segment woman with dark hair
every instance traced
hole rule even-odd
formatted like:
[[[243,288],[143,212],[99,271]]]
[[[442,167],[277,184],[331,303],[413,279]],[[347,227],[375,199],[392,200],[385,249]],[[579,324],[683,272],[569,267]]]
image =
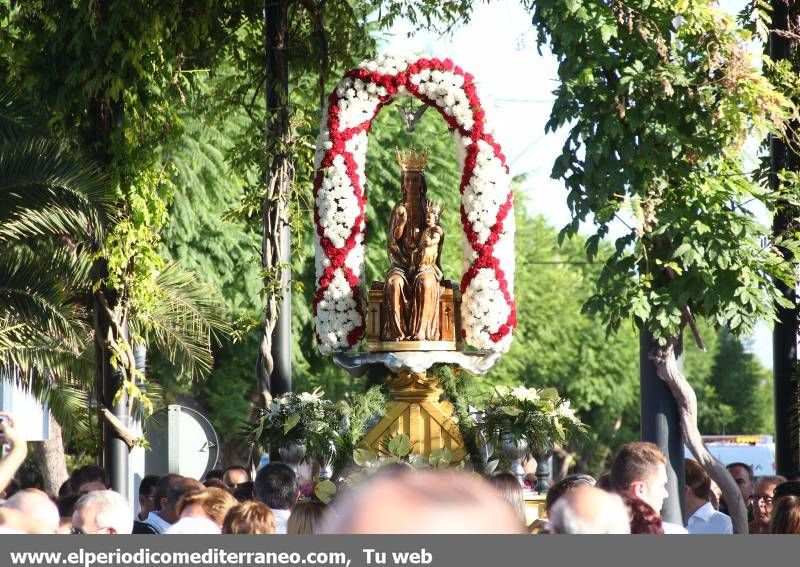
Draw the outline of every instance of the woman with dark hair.
[[[661,517],[652,507],[642,500],[633,496],[625,495],[624,500],[629,512],[630,522],[631,534],[664,534],[663,526]]]
[[[770,530],[770,534],[800,534],[800,497],[792,495],[780,497],[774,502]]]

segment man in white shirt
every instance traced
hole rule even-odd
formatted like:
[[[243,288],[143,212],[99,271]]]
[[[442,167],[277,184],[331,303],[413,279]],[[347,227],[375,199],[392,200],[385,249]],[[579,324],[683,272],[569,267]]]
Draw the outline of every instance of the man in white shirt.
[[[697,461],[690,459],[685,459],[685,484],[684,493],[686,526],[690,534],[733,534],[732,522],[729,516],[716,510],[710,502],[711,484],[711,479],[703,468]]]
[[[268,506],[274,515],[276,525],[275,534],[287,534],[287,523],[293,507],[297,501],[299,494],[299,488],[295,472],[286,464],[278,462],[271,462],[258,471],[254,484],[255,491],[257,498]]]
[[[174,474],[167,474],[159,480],[156,486],[156,510],[150,512],[148,516],[143,522],[134,521],[133,534],[141,535],[164,534],[179,518],[176,510],[177,502],[184,494],[197,490],[201,490],[205,487],[196,480]]]

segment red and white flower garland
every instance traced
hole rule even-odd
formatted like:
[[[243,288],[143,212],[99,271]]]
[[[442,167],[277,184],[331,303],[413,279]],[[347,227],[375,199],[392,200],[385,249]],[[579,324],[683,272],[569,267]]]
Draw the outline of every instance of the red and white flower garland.
[[[382,107],[403,96],[413,96],[438,110],[454,135],[462,168],[461,195],[462,244],[465,269],[461,282],[463,338],[472,346],[481,350],[506,351],[510,346],[512,331],[517,323],[513,292],[514,270],[514,212],[509,172],[501,149],[490,134],[472,76],[448,59],[441,60],[417,55],[385,55],[364,62],[347,73],[328,98],[317,143],[314,186],[315,210],[314,214],[317,288],[313,304],[319,348],[324,353],[347,350],[357,344],[365,330],[363,299],[365,207],[365,164],[369,129],[372,121]]]

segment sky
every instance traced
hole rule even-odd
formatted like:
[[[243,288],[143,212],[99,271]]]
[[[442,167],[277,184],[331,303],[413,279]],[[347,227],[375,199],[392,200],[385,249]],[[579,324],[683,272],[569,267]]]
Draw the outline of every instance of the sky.
[[[487,117],[494,126],[496,139],[506,154],[512,175],[526,174],[527,178],[522,188],[528,198],[528,208],[532,214],[541,214],[559,229],[572,218],[566,203],[567,192],[561,182],[550,178],[552,164],[560,152],[566,133],[564,129],[546,134],[544,130],[554,98],[552,92],[557,85],[557,64],[555,58],[545,49],[539,54],[530,14],[518,0],[495,0],[489,4],[477,3],[469,23],[460,25],[448,36],[425,32],[416,33],[410,38],[406,36],[413,29],[404,22],[398,23],[382,42],[385,51],[423,51],[440,58],[448,57],[475,76],[479,95],[485,107]],[[771,328],[761,323],[752,337],[745,340],[746,345],[766,367],[772,368]],[[722,6],[733,13],[744,3],[740,0],[723,0]],[[611,237],[619,236],[624,229],[620,226],[617,231],[612,229]],[[758,211],[763,222],[767,222],[766,213]]]

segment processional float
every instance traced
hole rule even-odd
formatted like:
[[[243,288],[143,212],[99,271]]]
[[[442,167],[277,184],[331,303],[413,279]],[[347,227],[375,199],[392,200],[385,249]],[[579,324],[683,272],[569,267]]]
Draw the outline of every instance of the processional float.
[[[442,390],[431,368],[435,365],[450,365],[480,376],[490,370],[509,347],[517,320],[514,299],[514,218],[511,179],[502,150],[489,131],[473,77],[451,61],[416,55],[384,55],[364,62],[345,74],[327,100],[316,147],[314,188],[315,212],[316,293],[313,302],[318,348],[354,376],[363,376],[371,365],[387,368],[387,384],[393,397],[382,420],[367,435],[361,445],[377,450],[398,432],[408,434],[415,452],[426,456],[436,449],[448,448],[456,459],[464,459],[466,452],[449,402],[440,400]],[[365,165],[370,125],[382,108],[403,97],[413,97],[438,111],[453,134],[462,173],[460,182],[463,269],[459,284],[447,279],[440,266],[444,235],[440,220],[442,215],[453,214],[428,198],[424,171],[429,157],[426,149],[397,149],[401,185],[388,222],[387,249],[390,264],[383,281],[372,282],[367,289],[364,279],[366,187]]]

